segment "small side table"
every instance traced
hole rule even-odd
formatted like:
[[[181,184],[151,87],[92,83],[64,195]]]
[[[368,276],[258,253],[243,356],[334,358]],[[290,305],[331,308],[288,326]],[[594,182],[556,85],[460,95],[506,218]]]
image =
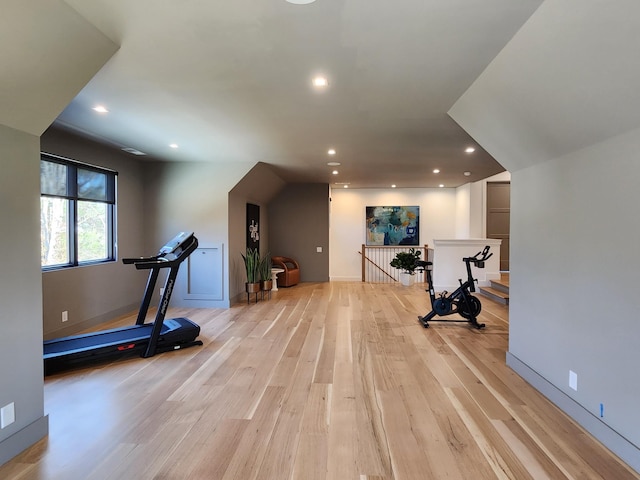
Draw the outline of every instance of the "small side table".
[[[277,283],[277,274],[284,272],[286,270],[279,268],[273,268],[271,269],[272,273],[272,278],[273,286],[272,291],[276,291],[278,290]]]

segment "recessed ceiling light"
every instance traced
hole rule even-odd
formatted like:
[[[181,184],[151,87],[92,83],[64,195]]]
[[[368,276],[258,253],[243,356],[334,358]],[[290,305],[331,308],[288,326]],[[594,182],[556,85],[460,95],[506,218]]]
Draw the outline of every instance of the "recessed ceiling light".
[[[440,184],[439,187],[442,188],[444,187],[444,184]]]
[[[285,0],[289,3],[299,5],[304,5],[309,4],[315,2],[315,0]]]
[[[180,146],[178,144],[174,143],[173,143],[169,145],[172,148],[176,149]]]
[[[392,188],[396,188],[396,184],[392,184],[391,187]]]
[[[348,185],[344,185],[343,188],[345,188],[345,189],[350,187]]]
[[[108,113],[108,109],[105,107],[101,105],[96,105],[98,106],[93,107],[93,110],[99,113]]]
[[[327,153],[329,154],[327,155],[334,155],[336,154],[336,150],[334,149],[329,149]]]
[[[471,174],[471,172],[470,171],[466,171],[462,174],[464,174],[464,176],[470,176]]]
[[[328,162],[327,165],[330,166],[339,166],[342,164],[339,162]]]
[[[433,173],[436,174],[440,173],[440,170],[439,169],[435,169],[434,168]]]
[[[325,87],[329,85],[328,80],[326,77],[318,76],[313,79],[313,85],[316,87]]]
[[[468,153],[472,153],[476,150],[475,149],[474,147],[469,147],[465,149],[465,152]]]
[[[338,170],[333,170],[332,173],[333,175],[337,175],[339,173]]]

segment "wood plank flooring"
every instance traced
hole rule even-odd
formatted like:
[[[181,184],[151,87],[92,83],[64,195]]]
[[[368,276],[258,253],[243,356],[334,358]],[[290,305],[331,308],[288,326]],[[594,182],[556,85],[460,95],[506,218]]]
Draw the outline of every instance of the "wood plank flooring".
[[[239,304],[228,310],[171,310],[172,316],[187,316],[200,325],[204,346],[159,355],[147,360],[136,358],[48,377],[45,382],[45,410],[50,416],[50,436],[0,468],[0,478],[9,480],[98,479],[316,480],[523,479],[636,479],[640,477],[504,365],[508,339],[508,308],[483,298],[480,320],[488,326],[480,332],[460,323],[432,323],[428,330],[419,325],[416,317],[430,311],[428,296],[419,285],[409,287],[336,282],[303,284],[274,292],[271,299],[252,304]],[[109,326],[134,323],[134,315],[112,322]]]

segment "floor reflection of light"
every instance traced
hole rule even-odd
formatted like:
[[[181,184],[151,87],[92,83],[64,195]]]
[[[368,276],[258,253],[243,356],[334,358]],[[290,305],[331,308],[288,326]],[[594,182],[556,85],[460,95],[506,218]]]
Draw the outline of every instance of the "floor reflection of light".
[[[45,414],[56,412],[49,416],[49,432],[47,443],[43,446],[48,452],[44,459],[44,471],[49,466],[59,471],[65,458],[69,459],[69,451],[75,452],[71,458],[82,459],[80,463],[91,469],[103,460],[94,447],[99,444],[104,445],[106,436],[119,444],[124,432],[114,432],[115,425],[123,423],[112,420],[125,418],[132,402],[136,402],[135,396],[122,396],[114,395],[116,384],[113,377],[109,372],[115,366],[103,366],[97,369],[78,370],[45,379]],[[121,362],[119,367],[124,367],[127,362]],[[118,384],[123,380],[119,376]]]

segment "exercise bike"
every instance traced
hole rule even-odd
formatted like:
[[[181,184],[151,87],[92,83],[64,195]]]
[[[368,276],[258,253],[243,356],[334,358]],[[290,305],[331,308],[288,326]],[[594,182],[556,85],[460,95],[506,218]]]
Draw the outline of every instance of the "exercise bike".
[[[424,316],[418,316],[419,321],[425,328],[429,327],[429,321],[467,322],[477,329],[481,329],[485,327],[485,323],[478,323],[477,318],[481,310],[481,301],[470,293],[476,292],[475,287],[477,280],[473,278],[471,270],[471,264],[479,268],[484,268],[485,262],[494,254],[489,252],[490,246],[486,246],[483,250],[472,257],[464,257],[463,260],[466,264],[467,276],[467,281],[463,283],[459,278],[460,285],[455,291],[448,295],[447,291],[443,292],[436,298],[432,280],[432,268],[432,262],[424,261],[417,261],[418,268],[422,270],[426,270],[429,287],[428,291],[431,301],[432,311]],[[434,319],[435,315],[443,317],[453,314],[458,314],[464,318],[463,320],[451,319]]]

